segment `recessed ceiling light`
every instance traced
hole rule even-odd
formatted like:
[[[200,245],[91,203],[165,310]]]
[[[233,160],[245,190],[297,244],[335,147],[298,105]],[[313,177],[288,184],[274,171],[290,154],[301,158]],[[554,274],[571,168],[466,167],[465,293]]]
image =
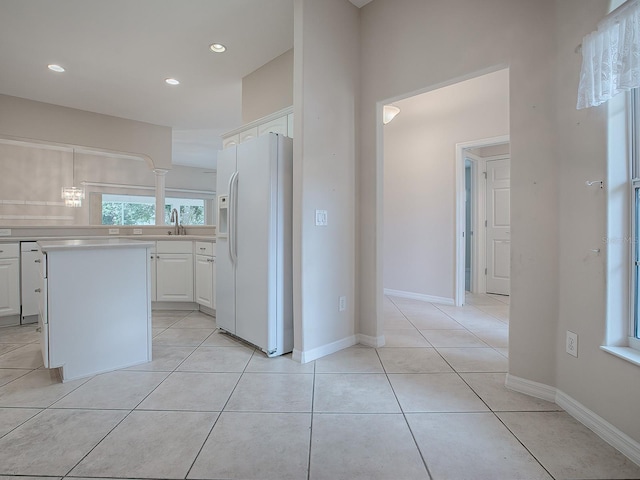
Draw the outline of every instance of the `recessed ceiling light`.
[[[179,85],[180,83],[177,79],[173,78],[169,78],[165,79],[165,82],[170,85]]]
[[[221,53],[226,51],[226,46],[223,45],[218,43],[214,43],[209,46],[210,50],[216,53]]]
[[[65,70],[62,66],[55,64],[51,64],[47,66],[49,67],[48,68],[53,71],[59,73],[65,72]]]

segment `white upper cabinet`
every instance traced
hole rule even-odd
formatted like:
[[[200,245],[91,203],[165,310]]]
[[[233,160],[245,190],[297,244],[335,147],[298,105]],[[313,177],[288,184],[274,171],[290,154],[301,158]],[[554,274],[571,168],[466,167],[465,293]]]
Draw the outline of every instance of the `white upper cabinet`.
[[[258,127],[254,127],[244,131],[239,134],[239,143],[242,143],[253,138],[257,137],[259,133],[258,131]]]
[[[232,131],[226,133],[222,135],[223,142],[222,143],[224,148],[241,143],[257,136],[264,135],[268,133],[275,133],[284,135],[293,138],[293,107],[289,107],[252,122]]]
[[[232,135],[227,137],[223,137],[223,141],[222,145],[224,149],[225,148],[235,145],[239,144],[239,136],[237,133],[236,135]]]
[[[288,136],[287,120],[287,116],[283,116],[278,118],[277,118],[258,126],[258,135],[263,135],[269,133],[275,133],[284,135]]]

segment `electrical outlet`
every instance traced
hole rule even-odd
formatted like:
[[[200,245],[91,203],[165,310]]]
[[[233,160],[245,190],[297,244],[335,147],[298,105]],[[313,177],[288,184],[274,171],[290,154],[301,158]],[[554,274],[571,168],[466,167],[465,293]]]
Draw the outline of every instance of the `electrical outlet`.
[[[345,311],[346,309],[346,296],[340,296],[339,299],[339,311]]]
[[[567,330],[566,335],[566,353],[578,358],[578,335],[575,333]]]
[[[315,213],[315,222],[316,226],[327,226],[328,224],[327,214],[327,210],[316,210]]]
[[[111,235],[115,235],[119,234],[119,229],[117,228],[109,228],[108,232],[110,236]]]
[[[142,235],[142,229],[136,228],[133,229],[133,234],[136,235]]]

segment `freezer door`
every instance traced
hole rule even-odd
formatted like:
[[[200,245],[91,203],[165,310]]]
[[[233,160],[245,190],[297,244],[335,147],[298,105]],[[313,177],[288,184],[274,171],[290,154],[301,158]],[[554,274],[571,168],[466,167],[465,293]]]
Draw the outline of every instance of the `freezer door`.
[[[224,232],[217,231],[216,240],[217,263],[216,280],[216,322],[218,327],[232,334],[236,334],[236,316],[235,305],[236,301],[235,286],[235,267],[231,255],[228,231],[232,219],[229,218],[229,183],[236,170],[236,146],[232,146],[219,152],[217,168],[217,187],[216,192],[218,199],[219,217],[226,214],[226,228]],[[220,202],[220,198],[226,198],[225,203]]]

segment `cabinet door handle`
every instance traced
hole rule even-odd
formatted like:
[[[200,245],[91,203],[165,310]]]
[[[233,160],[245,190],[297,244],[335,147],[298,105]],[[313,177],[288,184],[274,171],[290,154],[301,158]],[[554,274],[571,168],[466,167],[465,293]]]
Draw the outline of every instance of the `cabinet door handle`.
[[[35,261],[34,259],[34,263],[41,263],[41,260],[40,259],[36,259]]]
[[[213,259],[212,258],[208,258],[207,261],[207,262],[212,263],[213,263]]]
[[[198,248],[202,251],[205,251],[206,249],[206,247],[200,247]]]
[[[151,255],[150,258],[153,259],[154,259],[154,255]]]
[[[0,250],[0,253],[4,253],[4,251],[2,250]]]
[[[156,258],[158,259],[161,257],[158,255],[156,255]]]
[[[42,289],[38,288],[34,290],[35,293],[39,293],[42,291],[40,290]]]

